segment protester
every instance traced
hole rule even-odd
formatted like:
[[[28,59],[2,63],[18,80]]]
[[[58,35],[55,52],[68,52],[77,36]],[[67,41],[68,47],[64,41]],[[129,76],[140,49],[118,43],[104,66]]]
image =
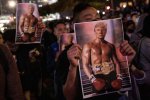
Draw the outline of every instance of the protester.
[[[3,35],[0,31],[0,44],[3,44],[4,42]]]
[[[24,100],[23,93],[20,80],[17,67],[14,59],[10,51],[6,45],[4,45],[0,44],[0,100]]]
[[[62,52],[58,59],[57,66],[61,68],[61,72],[62,73],[58,73],[61,86],[62,84],[62,90],[63,92],[61,96],[62,99],[64,94],[64,99],[69,100],[82,100],[80,83],[79,80],[78,65],[78,61],[81,56],[81,52],[82,50],[79,45],[75,44],[76,45],[69,46]],[[73,16],[73,22],[82,22],[96,20],[100,19],[100,17],[98,14],[96,9],[90,5],[85,3],[80,3],[75,6]],[[120,46],[120,50],[123,55],[127,55],[132,57],[131,58],[129,62],[131,62],[134,56],[135,56],[135,52],[132,48],[127,41],[124,41]],[[99,96],[93,99],[110,99],[117,100],[119,96],[119,95],[115,93],[116,94],[110,94],[107,96]],[[62,70],[62,64],[64,68]],[[59,72],[59,70],[57,71]],[[89,98],[91,99],[93,98]],[[61,90],[60,91],[61,93]]]
[[[150,40],[149,28],[150,24],[150,15],[149,15],[144,19],[142,33],[143,36],[140,41],[137,54],[137,58],[136,61],[137,59],[136,63],[137,62],[136,66],[137,64],[136,68],[133,69],[135,70],[139,70],[141,73],[141,75],[139,73],[138,75],[137,77],[136,75],[135,78],[136,80],[139,85],[139,89],[141,97],[141,100],[145,100],[150,97],[150,67],[149,69],[150,63],[150,56],[149,52],[150,48],[149,46]],[[143,78],[142,76],[142,72],[143,74]],[[138,77],[139,75],[140,76],[142,77]]]

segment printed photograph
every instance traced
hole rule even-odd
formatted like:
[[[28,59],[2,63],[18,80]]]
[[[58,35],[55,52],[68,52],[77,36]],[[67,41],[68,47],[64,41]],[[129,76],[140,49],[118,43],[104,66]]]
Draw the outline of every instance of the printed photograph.
[[[65,33],[61,35],[59,39],[59,51],[62,52],[66,47],[75,43],[76,43],[76,40],[75,33]]]
[[[114,19],[95,21],[91,22],[75,23],[74,27],[76,35],[77,43],[82,47],[82,51],[81,60],[79,61],[80,65],[79,67],[81,84],[83,97],[84,99],[96,96],[101,95],[107,94],[119,91],[122,91],[131,90],[131,80],[129,71],[128,66],[128,62],[127,57],[123,56],[120,52],[119,47],[121,43],[122,43],[124,39],[122,21],[120,18],[116,18],[118,19]]]
[[[38,9],[36,4],[30,3],[19,3],[16,8],[16,24],[17,22],[16,29],[16,36],[15,40],[16,44],[23,44],[36,43],[40,43],[41,41],[42,32],[42,28],[40,26],[42,22],[42,20],[39,16],[39,14]]]

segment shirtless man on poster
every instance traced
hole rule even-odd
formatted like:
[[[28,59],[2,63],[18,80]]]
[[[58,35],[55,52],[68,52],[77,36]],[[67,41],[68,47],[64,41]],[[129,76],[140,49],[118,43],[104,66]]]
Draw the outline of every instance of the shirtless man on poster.
[[[110,42],[105,41],[104,38],[106,34],[107,30],[107,26],[104,22],[100,22],[96,24],[94,28],[94,31],[96,35],[96,39],[88,43],[83,46],[82,57],[83,69],[85,73],[88,77],[92,84],[95,90],[98,92],[102,90],[109,90],[107,89],[115,90],[119,90],[121,87],[121,83],[120,66],[117,58],[115,49],[114,45],[109,43]]]
[[[34,9],[34,5],[30,4],[29,4],[27,8],[26,13],[21,15],[19,22],[19,32],[21,36],[22,41],[25,42],[31,42],[35,41],[36,37],[35,39],[36,26],[38,22],[38,18],[37,18],[33,15]]]

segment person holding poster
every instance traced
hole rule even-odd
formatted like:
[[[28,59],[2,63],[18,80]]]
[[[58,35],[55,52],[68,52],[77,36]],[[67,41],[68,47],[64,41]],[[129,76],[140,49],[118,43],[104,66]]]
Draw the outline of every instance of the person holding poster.
[[[83,100],[82,94],[81,91],[83,90],[81,90],[79,77],[78,70],[79,63],[78,62],[81,56],[82,50],[82,48],[77,44],[75,44],[70,47],[65,49],[59,56],[57,63],[57,67],[61,67],[63,64],[66,69],[60,70],[61,73],[59,73],[61,83],[62,87],[62,91],[58,91],[60,92],[64,92],[61,94],[63,94],[61,98],[66,98],[65,99],[66,100]],[[73,18],[73,22],[76,23],[90,21],[100,19],[100,17],[98,14],[96,9],[90,5],[89,4],[81,3],[81,2],[74,7]],[[129,63],[133,59],[135,55],[135,51],[134,50],[129,44],[127,41],[123,41],[125,42],[121,43],[120,48],[121,53],[125,56],[130,56],[130,58]],[[117,100],[118,96],[118,94],[109,94],[109,96],[99,96],[96,98],[103,100],[109,100],[109,99],[113,100]],[[94,98],[95,99],[90,98],[88,99],[91,100],[97,100]],[[58,71],[56,70],[58,73],[59,71],[58,69]]]
[[[19,25],[18,29],[19,27],[19,32],[21,36],[22,41],[27,42],[27,41],[31,41],[31,42],[35,41],[36,37],[35,39],[36,26],[38,22],[38,18],[37,18],[33,15],[34,9],[34,5],[30,4],[29,4],[27,8],[26,13],[22,14],[19,20]]]
[[[112,88],[115,90],[117,90],[121,88],[121,81],[120,66],[117,58],[115,49],[114,45],[110,43],[105,40],[104,39],[105,36],[107,31],[107,25],[103,22],[99,22],[95,25],[94,30],[96,37],[97,38],[83,46],[82,54],[82,58],[83,68],[86,74],[90,80],[94,87],[94,91],[95,90],[98,92],[105,89],[108,90]],[[91,68],[88,67],[91,66]]]

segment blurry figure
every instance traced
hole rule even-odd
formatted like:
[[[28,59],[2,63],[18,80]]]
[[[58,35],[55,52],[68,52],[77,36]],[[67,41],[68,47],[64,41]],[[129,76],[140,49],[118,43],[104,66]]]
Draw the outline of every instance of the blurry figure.
[[[40,84],[40,83],[42,76],[41,77],[42,71],[42,66],[46,66],[45,65],[43,57],[43,52],[42,48],[40,44],[21,44],[18,49],[17,52],[16,56],[17,60],[17,64],[20,70],[20,76],[21,80],[24,93],[25,99],[28,100],[35,100],[39,99],[40,95],[41,96],[40,92],[41,92],[40,88],[42,87]]]
[[[128,21],[124,23],[126,24],[124,25],[125,29],[125,33],[128,37],[128,39],[125,39],[129,41],[131,37],[131,36],[134,32],[136,27],[134,22],[131,20]]]
[[[96,20],[100,19],[100,15],[98,14],[96,9],[90,5],[88,4],[80,4],[76,6],[73,11],[73,22],[77,22],[75,23],[80,22],[84,22],[89,21]]]
[[[4,42],[3,35],[0,31],[0,44],[3,44]]]
[[[126,21],[132,20],[131,19],[131,17],[130,12],[129,14],[126,14],[125,18],[126,16]]]
[[[139,50],[138,49],[137,60],[137,65],[139,65],[135,67],[138,67],[136,68],[140,70],[144,73],[143,77],[136,77],[137,82],[139,83],[139,87],[141,98],[141,100],[147,100],[145,99],[150,98],[150,66],[149,68],[150,64],[150,52],[149,54],[150,48],[150,33],[149,29],[150,23],[150,15],[149,15],[144,19],[142,33],[143,37],[141,38],[140,43],[138,48]]]
[[[16,56],[17,50],[19,45],[15,44],[15,39],[16,29],[9,29],[5,31],[4,34],[4,42],[9,48],[15,60],[16,61],[17,61]]]
[[[26,13],[21,15],[19,22],[19,32],[21,36],[23,42],[31,42],[35,41],[36,37],[35,39],[36,26],[37,22],[38,24],[38,18],[36,18],[33,14],[35,7],[34,9],[34,5],[30,4],[29,4],[27,8]]]
[[[42,22],[42,18],[38,18],[38,22],[36,26],[36,30],[35,34],[36,32],[35,36],[37,40],[41,40],[37,38],[41,38],[44,31],[46,27],[44,23]]]
[[[2,44],[0,44],[0,100],[24,100],[23,92],[22,89],[20,80],[17,67],[15,60],[14,60],[12,55],[9,49],[6,45]]]
[[[57,21],[54,25],[54,35],[57,36],[58,39],[60,36],[61,35],[64,33],[68,33],[67,28],[65,22],[61,21]]]
[[[17,65],[19,72],[18,72],[20,76],[21,81],[24,94],[24,96],[26,100],[38,99],[39,95],[39,82],[41,78],[41,66],[46,66],[43,64],[42,53],[42,46],[41,48],[40,44],[19,44],[21,45],[15,44],[15,36],[16,30],[14,29],[9,29],[11,30],[6,30],[4,33],[5,44],[7,44],[10,50],[14,57],[17,64]]]
[[[136,27],[139,19],[138,13],[134,12],[136,13],[132,13],[131,15],[131,19],[135,24]]]
[[[43,79],[43,90],[42,88],[43,92],[44,90],[43,97],[44,100],[53,99],[55,95],[54,92],[54,72],[56,68],[56,61],[59,54],[59,39],[61,35],[68,32],[67,29],[65,22],[61,20],[55,20],[47,23],[47,27],[43,34],[42,39],[42,43],[44,47],[44,52],[45,50],[44,55],[45,55],[46,67],[44,68]]]
[[[134,49],[137,49],[140,39],[143,37],[142,33],[143,25],[145,24],[143,24],[145,17],[149,15],[150,11],[150,6],[146,7],[144,7],[144,11],[143,12],[139,17],[137,25],[134,32],[131,36],[130,43]]]

